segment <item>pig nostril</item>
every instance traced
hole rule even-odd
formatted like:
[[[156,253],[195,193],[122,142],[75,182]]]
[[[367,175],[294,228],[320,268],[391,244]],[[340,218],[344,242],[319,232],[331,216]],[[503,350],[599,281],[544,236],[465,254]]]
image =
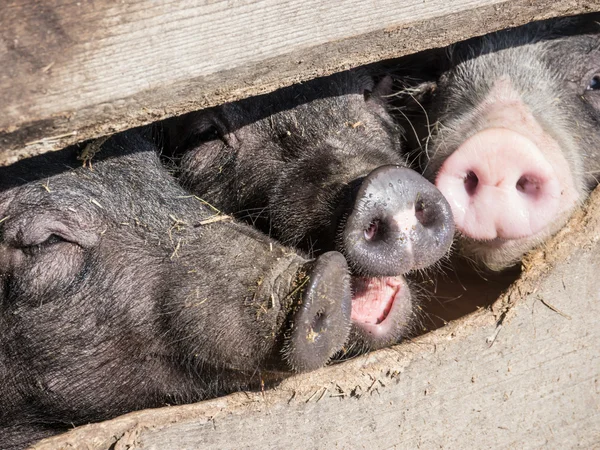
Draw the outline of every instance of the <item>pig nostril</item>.
[[[367,241],[370,241],[374,239],[379,229],[379,220],[375,220],[370,223],[370,224],[368,228],[364,230],[364,236]]]
[[[516,188],[518,191],[530,196],[535,194],[540,191],[541,187],[541,182],[537,178],[525,175],[518,180],[516,184]]]
[[[419,200],[415,203],[415,216],[419,223],[420,223],[425,226],[428,222],[425,212],[425,207],[423,203],[423,201]]]
[[[464,180],[464,183],[467,194],[470,196],[474,195],[478,185],[478,181],[479,181],[477,176],[473,171],[469,171],[466,176]]]
[[[317,313],[314,317],[311,323],[311,333],[315,335],[317,335],[323,332],[325,327],[326,317],[325,311],[321,310],[317,312]]]

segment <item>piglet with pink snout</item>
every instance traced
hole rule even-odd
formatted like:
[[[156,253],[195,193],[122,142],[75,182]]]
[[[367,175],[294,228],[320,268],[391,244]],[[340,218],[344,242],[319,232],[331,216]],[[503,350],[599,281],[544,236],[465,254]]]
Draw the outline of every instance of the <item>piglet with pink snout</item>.
[[[503,269],[519,261],[526,252],[543,242],[562,227],[577,206],[582,203],[595,185],[600,171],[600,35],[599,14],[574,19],[535,23],[457,44],[447,53],[440,72],[420,85],[421,91],[408,99],[409,117],[417,135],[422,169],[426,177],[433,181],[450,203],[459,235],[460,253],[495,270]]]

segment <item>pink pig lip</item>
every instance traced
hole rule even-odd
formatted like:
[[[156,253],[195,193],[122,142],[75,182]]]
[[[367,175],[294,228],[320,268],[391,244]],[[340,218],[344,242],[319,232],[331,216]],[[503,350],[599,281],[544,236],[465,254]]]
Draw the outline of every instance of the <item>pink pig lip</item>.
[[[504,242],[531,237],[548,228],[570,203],[570,197],[577,196],[572,180],[568,173],[568,163],[556,164],[558,159],[563,158],[559,149],[541,151],[538,145],[532,140],[518,132],[504,128],[487,128],[470,137],[444,162],[437,176],[436,185],[450,203],[458,231],[468,238],[496,245]]]
[[[401,310],[406,309],[406,304],[410,302],[410,292],[403,276],[373,278],[359,277],[353,277],[352,281],[354,294],[352,301],[352,308],[351,319],[358,326],[369,333],[380,336],[386,336],[397,324],[396,316]]]

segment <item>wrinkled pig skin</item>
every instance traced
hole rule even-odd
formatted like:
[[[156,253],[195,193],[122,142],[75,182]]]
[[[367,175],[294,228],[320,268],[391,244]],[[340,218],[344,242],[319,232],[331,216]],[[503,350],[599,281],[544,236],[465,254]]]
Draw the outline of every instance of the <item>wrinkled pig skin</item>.
[[[245,388],[257,388],[264,376],[284,377],[287,372],[310,370],[325,364],[346,342],[350,329],[350,278],[345,260],[341,254],[332,251],[312,262],[247,226],[223,219],[181,188],[162,166],[154,145],[134,131],[107,140],[88,168],[82,167],[75,148],[0,168],[0,448],[21,448],[30,442],[80,424],[108,419],[127,412],[149,407],[191,402]]]
[[[454,237],[454,227],[449,206],[437,189],[414,171],[407,169],[402,150],[402,133],[387,111],[384,97],[391,87],[391,79],[385,77],[378,83],[361,71],[350,71],[282,89],[273,93],[190,114],[164,123],[164,132],[167,154],[174,158],[184,187],[220,209],[252,224],[281,242],[315,254],[336,249],[344,254],[353,273],[353,336],[347,349],[373,349],[395,343],[408,334],[414,314],[410,289],[402,275],[412,270],[428,267],[446,254]]]
[[[411,76],[420,81],[401,89],[399,114],[400,122],[411,130],[407,136],[420,155],[421,168],[425,176],[436,184],[451,204],[459,236],[457,248],[466,257],[495,270],[500,270],[519,262],[525,253],[543,242],[563,226],[574,209],[584,201],[591,189],[596,186],[600,168],[600,15],[595,14],[573,19],[564,19],[541,22],[475,39],[452,46],[440,59],[423,57]],[[400,69],[399,80],[406,80],[407,73]]]

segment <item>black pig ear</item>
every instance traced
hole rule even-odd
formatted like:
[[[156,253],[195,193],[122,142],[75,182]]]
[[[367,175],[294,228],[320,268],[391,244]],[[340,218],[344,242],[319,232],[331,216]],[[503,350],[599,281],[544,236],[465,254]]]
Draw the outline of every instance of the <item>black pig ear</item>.
[[[393,78],[389,75],[387,75],[377,82],[373,91],[376,96],[382,98],[389,96],[393,93]]]
[[[363,93],[365,102],[373,101],[373,98],[381,100],[388,96],[392,94],[393,90],[393,80],[391,76],[387,75],[378,81],[372,89],[364,89]]]

